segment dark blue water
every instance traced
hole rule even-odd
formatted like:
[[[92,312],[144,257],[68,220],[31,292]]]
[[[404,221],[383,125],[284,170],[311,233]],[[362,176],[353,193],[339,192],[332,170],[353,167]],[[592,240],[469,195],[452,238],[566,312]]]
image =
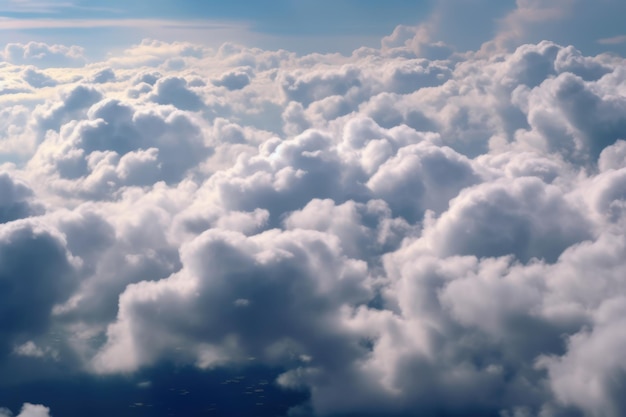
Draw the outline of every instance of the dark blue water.
[[[79,375],[67,380],[50,380],[0,387],[0,405],[7,407],[17,414],[25,401],[50,407],[53,417],[97,417],[186,416],[273,417],[285,415],[288,409],[307,400],[309,394],[302,392],[286,391],[277,386],[274,382],[280,370],[256,367],[239,370],[216,370],[204,371],[189,367],[182,368],[169,365],[162,366],[125,377],[96,377],[88,375]]]

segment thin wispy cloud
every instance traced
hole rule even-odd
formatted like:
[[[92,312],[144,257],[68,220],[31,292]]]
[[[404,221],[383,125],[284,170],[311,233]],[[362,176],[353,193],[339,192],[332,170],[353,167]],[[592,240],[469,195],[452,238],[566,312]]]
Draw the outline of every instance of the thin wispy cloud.
[[[98,6],[88,6],[70,2],[47,2],[23,0],[12,0],[8,1],[0,1],[0,13],[5,12],[24,14],[28,13],[60,15],[69,10],[72,10],[88,12],[103,12],[119,14],[123,13],[123,9]]]
[[[616,36],[612,37],[599,39],[597,42],[600,44],[607,45],[617,45],[621,44],[626,43],[626,35],[619,35],[621,36]]]
[[[139,19],[124,18],[126,19],[63,19],[41,18],[18,18],[0,17],[0,30],[13,30],[54,29],[75,29],[108,28],[122,27],[129,28],[149,28],[170,27],[206,30],[234,28],[244,28],[244,24],[232,24],[222,21],[194,20]]]

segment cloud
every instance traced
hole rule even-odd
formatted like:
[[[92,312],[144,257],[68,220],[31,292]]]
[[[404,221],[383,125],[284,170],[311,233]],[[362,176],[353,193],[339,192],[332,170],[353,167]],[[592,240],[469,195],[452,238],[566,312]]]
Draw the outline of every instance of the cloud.
[[[19,65],[30,64],[44,67],[82,66],[86,61],[83,48],[74,45],[69,47],[68,46],[55,44],[51,45],[41,42],[31,42],[25,44],[19,43],[7,43],[2,54],[3,59],[9,62]]]
[[[542,39],[551,39],[557,42],[572,44],[590,53],[597,49],[598,44],[606,46],[620,44],[610,41],[619,38],[621,31],[618,21],[614,16],[626,10],[622,2],[615,0],[608,0],[602,3],[602,7],[595,7],[593,2],[585,0],[566,0],[549,3],[533,0],[516,1],[516,8],[499,21],[499,33],[495,38],[494,42],[508,47],[517,46],[521,42],[536,42]],[[585,23],[590,30],[584,34],[574,29],[577,25]],[[618,51],[623,52],[619,47]]]
[[[103,84],[117,80],[116,79],[115,72],[110,68],[106,68],[101,70],[94,74],[91,81],[94,83],[99,84]]]
[[[496,257],[511,254],[523,261],[528,261],[532,257],[555,261],[563,250],[574,244],[592,238],[590,226],[585,224],[586,220],[580,213],[570,208],[571,204],[565,199],[557,189],[545,184],[537,178],[520,178],[512,181],[496,182],[466,189],[450,202],[450,207],[434,226],[431,245],[446,255],[474,255],[480,257]],[[430,235],[430,230],[424,230],[424,237]]]
[[[222,86],[230,90],[235,90],[242,89],[250,83],[250,78],[247,72],[242,70],[243,71],[235,71],[223,74],[221,77],[212,81],[214,85],[218,86]]]
[[[43,212],[43,207],[33,201],[34,193],[26,184],[14,179],[8,173],[0,174],[0,201],[0,223],[4,223],[32,216]]]
[[[95,369],[100,372],[131,371],[181,347],[179,354],[205,368],[225,363],[245,361],[250,355],[271,362],[309,355],[322,362],[340,363],[341,356],[350,352],[350,346],[343,347],[341,325],[332,320],[341,307],[367,300],[369,293],[364,263],[340,256],[336,239],[317,232],[294,231],[288,232],[271,231],[251,237],[231,232],[208,231],[182,249],[183,268],[175,276],[152,284],[142,283],[130,286],[122,296],[117,322],[108,328],[109,342],[94,360]],[[332,340],[337,350],[330,356],[324,346]],[[133,327],[146,329],[142,335],[134,334]],[[223,318],[224,313],[231,317],[227,322]]]
[[[6,289],[2,294],[2,305],[0,309],[3,319],[0,323],[0,358],[5,359],[7,354],[13,349],[13,344],[20,344],[21,339],[28,338],[25,342],[44,335],[51,321],[51,312],[54,305],[67,299],[76,288],[75,261],[67,250],[63,237],[58,231],[45,226],[35,220],[23,220],[3,224],[0,230],[0,257],[2,261],[0,272],[0,284]],[[31,262],[34,257],[38,262]]]
[[[138,110],[133,106],[114,99],[106,99],[89,106],[85,119],[78,123],[68,123],[56,134],[47,138],[30,161],[33,172],[47,178],[43,180],[59,191],[85,193],[93,198],[102,198],[117,190],[120,184],[141,185],[153,184],[157,181],[175,182],[183,179],[186,172],[211,152],[205,144],[200,128],[190,116],[170,107]],[[42,121],[48,127],[50,122],[68,110],[79,106],[84,113],[86,105],[101,96],[94,90],[78,86],[66,99],[64,103],[49,111]],[[176,141],[181,135],[185,141]],[[177,91],[174,100],[180,99]],[[85,103],[78,103],[84,99]]]
[[[70,380],[107,382],[159,398],[164,367],[173,366],[183,375],[190,369],[210,379],[223,372],[271,372],[269,384],[286,397],[302,394],[290,415],[475,415],[511,417],[619,416],[625,409],[620,394],[624,383],[623,328],[626,191],[625,59],[615,55],[590,56],[573,47],[542,40],[510,50],[491,48],[461,54],[431,40],[428,28],[399,27],[378,49],[362,48],[349,55],[297,54],[226,44],[216,50],[190,44],[147,40],[119,55],[83,68],[42,69],[40,65],[6,64],[0,72],[14,90],[0,120],[8,133],[0,138],[1,150],[12,157],[0,173],[0,285],[0,350],[0,372],[0,387],[25,387],[15,402],[42,401],[63,413],[64,399],[30,398],[29,384],[45,379],[71,388]],[[538,8],[533,2],[518,2],[518,8]],[[30,405],[23,413],[50,412]]]
[[[79,116],[91,105],[97,102],[102,96],[100,92],[91,86],[82,85],[78,85],[61,94],[63,100],[57,100],[46,103],[36,109],[35,116],[40,129],[44,134],[50,130],[59,130],[62,124]]]
[[[450,149],[422,143],[423,144],[406,146],[399,150],[395,157],[390,158],[378,168],[375,174],[371,176],[367,184],[375,196],[386,201],[399,216],[411,221],[415,221],[423,217],[425,210],[443,211],[447,209],[451,198],[458,195],[459,191],[478,181],[477,176],[468,161]]]
[[[42,405],[37,405],[28,403],[24,403],[20,412],[16,417],[50,417],[50,409]],[[12,417],[13,415],[9,410],[5,409],[0,409],[0,416],[7,417]]]
[[[155,91],[151,98],[156,102],[160,104],[171,104],[182,110],[199,110],[203,105],[201,98],[195,93],[187,88],[187,83],[184,79],[176,77],[166,77],[158,80],[154,87]]]
[[[32,67],[29,67],[23,71],[23,79],[34,88],[51,87],[55,86],[57,84],[55,80],[43,73]]]
[[[613,37],[599,39],[597,42],[601,44],[609,44],[607,45],[620,44],[626,42],[626,35],[621,35]]]

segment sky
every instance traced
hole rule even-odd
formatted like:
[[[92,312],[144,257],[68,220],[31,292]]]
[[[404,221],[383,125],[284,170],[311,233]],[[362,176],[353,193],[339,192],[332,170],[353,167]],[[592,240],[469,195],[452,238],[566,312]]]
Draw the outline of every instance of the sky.
[[[425,18],[434,8],[431,1],[390,0],[383,8],[378,0],[344,0],[337,2],[323,2],[284,0],[261,1],[239,0],[226,2],[216,1],[197,2],[188,0],[180,1],[169,0],[109,1],[48,2],[15,0],[0,2],[0,11],[5,19],[5,29],[10,26],[13,37],[27,40],[72,41],[87,45],[98,53],[139,41],[144,37],[157,37],[161,40],[187,40],[218,46],[226,40],[244,42],[251,46],[265,46],[273,49],[286,48],[300,52],[348,52],[365,43],[377,42],[400,24],[414,24]]]
[[[198,1],[186,0],[89,1],[1,0],[0,5],[0,34],[9,41],[39,41],[53,43],[71,43],[84,47],[92,58],[102,58],[105,53],[115,51],[147,37],[170,41],[191,41],[217,47],[226,40],[269,49],[288,49],[297,53],[330,52],[348,53],[362,46],[378,47],[380,39],[393,31],[397,25],[426,26],[433,41],[444,41],[462,50],[475,50],[498,34],[512,37],[510,44],[521,44],[525,41],[537,42],[547,38],[565,44],[574,43],[584,52],[594,54],[607,51],[624,52],[624,33],[621,16],[626,7],[618,0],[602,0],[595,2],[584,0],[559,0],[552,2],[537,0],[388,0],[347,0],[331,1],[293,0],[268,0]]]
[[[148,416],[373,417],[620,417],[626,414],[626,135],[626,3],[620,0],[230,1],[13,1],[0,1],[0,417]]]

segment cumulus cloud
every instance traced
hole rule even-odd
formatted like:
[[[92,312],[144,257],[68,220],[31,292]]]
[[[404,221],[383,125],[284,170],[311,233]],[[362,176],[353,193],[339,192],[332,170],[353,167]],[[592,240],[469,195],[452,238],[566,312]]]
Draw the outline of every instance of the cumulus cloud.
[[[224,362],[241,361],[251,356],[272,362],[307,355],[323,362],[341,363],[342,350],[350,351],[341,327],[334,319],[342,307],[367,300],[369,295],[365,263],[338,256],[338,242],[335,238],[315,232],[296,231],[288,232],[271,231],[248,238],[237,233],[208,231],[182,250],[183,269],[174,276],[152,284],[141,283],[127,288],[123,294],[117,322],[108,329],[109,342],[95,359],[94,366],[99,372],[128,371],[152,362],[167,351],[175,352],[180,345],[179,353],[203,367],[212,367]],[[138,326],[146,329],[143,337],[131,331]],[[336,350],[331,354],[325,349],[326,343],[334,343]],[[154,318],[158,316],[167,317],[166,322]],[[224,314],[233,322],[224,321]]]
[[[57,84],[55,80],[33,67],[29,67],[23,71],[23,79],[30,85],[35,88],[50,87],[54,86]]]
[[[94,198],[105,198],[116,191],[121,184],[134,185],[149,185],[158,181],[177,182],[184,178],[186,171],[199,163],[210,151],[204,140],[201,129],[192,116],[170,107],[137,109],[132,105],[113,99],[105,99],[89,107],[83,120],[77,123],[66,123],[61,130],[47,137],[29,163],[33,172],[38,172],[41,180],[66,192],[90,195]],[[66,110],[78,95],[86,100],[98,95],[96,91],[77,87],[62,105],[53,110],[53,117]]]
[[[37,405],[28,403],[24,403],[20,412],[16,417],[50,417],[50,409],[42,405]],[[12,417],[14,416],[8,409],[0,408],[0,416],[7,417]]]
[[[0,230],[0,257],[2,264],[0,275],[0,284],[5,289],[0,297],[2,301],[0,309],[2,317],[0,324],[0,355],[5,358],[7,353],[13,349],[13,345],[19,345],[21,339],[28,338],[22,343],[45,334],[51,322],[51,312],[55,304],[66,300],[76,288],[77,283],[76,268],[76,261],[68,251],[62,234],[58,231],[45,226],[34,219],[3,224]]]
[[[187,88],[187,80],[177,77],[165,77],[157,81],[154,88],[156,90],[151,99],[160,104],[171,104],[182,110],[199,110],[202,105],[202,100],[197,94]]]
[[[361,48],[349,56],[312,54],[304,56],[227,44],[215,52],[192,44],[145,41],[120,55],[81,69],[49,69],[17,59],[26,47],[7,47],[14,63],[1,73],[13,83],[0,120],[9,136],[0,136],[0,149],[11,156],[0,178],[0,372],[17,376],[14,383],[0,376],[0,387],[41,379],[33,369],[62,385],[68,383],[66,373],[99,380],[124,373],[143,394],[162,389],[157,375],[164,366],[193,367],[206,375],[225,370],[272,369],[275,389],[305,393],[290,415],[409,415],[521,417],[621,416],[626,408],[621,391],[626,381],[623,326],[626,246],[626,75],[623,58],[615,55],[590,56],[573,47],[545,41],[523,45],[509,51],[492,47],[462,54],[432,40],[427,28],[400,27],[377,48]],[[48,408],[26,404],[20,416],[48,416]],[[535,2],[518,2],[518,9],[535,8]],[[70,57],[71,47],[55,49]]]
[[[245,70],[236,70],[224,74],[220,77],[212,81],[214,85],[218,86],[222,86],[230,90],[235,90],[242,89],[250,83],[250,78],[248,74]]]
[[[86,61],[83,48],[74,45],[69,46],[55,44],[51,45],[41,42],[31,42],[25,44],[19,43],[7,43],[2,53],[3,59],[11,63],[20,65],[29,64],[44,67],[83,66]]]
[[[6,172],[0,175],[0,201],[0,223],[4,223],[42,213],[43,208],[33,201],[34,193],[27,185],[20,181],[13,178]]]
[[[106,68],[99,71],[94,74],[91,80],[93,83],[102,84],[114,81],[116,80],[115,72],[110,68]]]

